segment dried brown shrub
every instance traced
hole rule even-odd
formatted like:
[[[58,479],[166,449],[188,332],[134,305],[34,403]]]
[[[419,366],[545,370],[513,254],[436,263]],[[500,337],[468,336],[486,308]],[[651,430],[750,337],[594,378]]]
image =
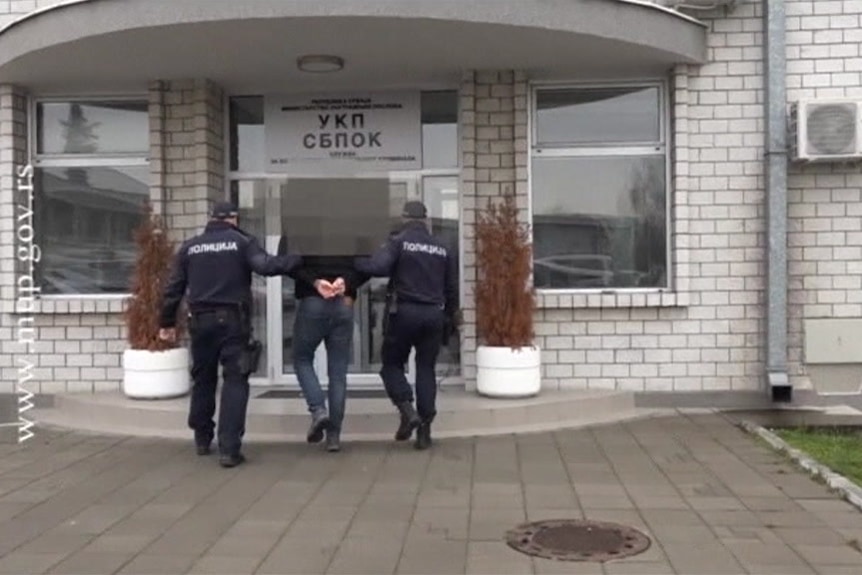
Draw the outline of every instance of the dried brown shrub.
[[[535,295],[531,282],[532,250],[529,227],[518,221],[518,211],[514,193],[505,194],[502,202],[496,203],[489,198],[486,209],[477,213],[476,240],[478,277],[475,290],[477,319],[477,334],[483,345],[516,349],[531,346],[534,339],[533,314],[535,307]]]
[[[152,208],[148,203],[145,207],[141,223],[134,233],[134,239],[137,246],[137,258],[132,281],[131,292],[132,296],[128,299],[125,314],[128,342],[133,350],[162,351],[173,348],[175,344],[161,340],[158,336],[163,290],[172,270],[173,248],[161,218],[152,212]],[[182,324],[177,323],[177,340],[181,337]]]

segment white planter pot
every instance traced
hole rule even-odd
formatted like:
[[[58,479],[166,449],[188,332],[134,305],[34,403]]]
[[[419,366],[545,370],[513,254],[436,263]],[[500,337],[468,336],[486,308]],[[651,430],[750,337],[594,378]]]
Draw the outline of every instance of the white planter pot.
[[[190,389],[189,354],[186,348],[177,348],[169,350],[154,352],[143,350],[125,350],[123,356],[123,365],[124,371],[123,388],[124,394],[128,397],[138,399],[156,399],[180,397],[188,393]]]
[[[497,347],[479,346],[477,350],[477,389],[478,393],[485,396],[503,398],[516,398],[529,397],[538,394],[541,388],[541,356],[539,347],[525,347],[515,350],[508,347]]]

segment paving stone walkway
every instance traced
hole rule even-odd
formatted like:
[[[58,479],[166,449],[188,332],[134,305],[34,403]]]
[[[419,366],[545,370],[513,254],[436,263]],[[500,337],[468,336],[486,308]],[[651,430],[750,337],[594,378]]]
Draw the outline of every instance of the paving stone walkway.
[[[655,418],[585,429],[526,435],[439,441],[431,452],[416,452],[407,444],[355,442],[336,455],[305,444],[249,444],[249,464],[229,471],[218,467],[215,457],[198,458],[185,442],[40,431],[24,446],[0,445],[0,573],[125,574],[393,574],[503,573],[666,574],[787,574],[859,575],[862,571],[862,514],[718,415],[702,414]],[[606,563],[566,563],[533,558],[510,549],[504,542],[505,531],[526,520],[584,518],[630,524],[654,538],[651,547],[639,556]]]

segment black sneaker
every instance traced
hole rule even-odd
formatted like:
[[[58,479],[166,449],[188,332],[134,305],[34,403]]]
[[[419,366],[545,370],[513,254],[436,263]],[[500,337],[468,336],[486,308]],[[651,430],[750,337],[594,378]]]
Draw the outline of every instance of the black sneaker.
[[[211,451],[211,444],[196,444],[196,451],[198,456],[205,456],[210,455]]]
[[[403,402],[397,406],[400,413],[400,423],[395,435],[395,441],[404,441],[410,438],[414,430],[422,423],[411,402]]]
[[[323,409],[312,414],[312,421],[307,434],[307,441],[310,443],[318,443],[323,440],[324,432],[328,425],[330,420],[327,411]]]
[[[430,423],[422,423],[417,430],[416,438],[414,446],[417,450],[423,450],[427,449],[431,446],[432,442],[430,430]]]
[[[232,468],[237,466],[245,462],[246,460],[243,454],[239,453],[240,454],[229,455],[225,454],[221,455],[219,463],[222,467],[227,468]]]
[[[340,432],[332,430],[327,430],[326,437],[326,450],[329,452],[336,452],[340,451],[341,447],[340,440]]]

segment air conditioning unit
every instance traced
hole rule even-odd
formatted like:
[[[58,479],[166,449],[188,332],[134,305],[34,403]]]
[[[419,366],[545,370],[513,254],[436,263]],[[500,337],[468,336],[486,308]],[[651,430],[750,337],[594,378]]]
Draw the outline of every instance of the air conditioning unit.
[[[849,100],[803,100],[791,105],[789,127],[792,158],[798,161],[814,162],[845,161],[862,159],[862,102]]]

